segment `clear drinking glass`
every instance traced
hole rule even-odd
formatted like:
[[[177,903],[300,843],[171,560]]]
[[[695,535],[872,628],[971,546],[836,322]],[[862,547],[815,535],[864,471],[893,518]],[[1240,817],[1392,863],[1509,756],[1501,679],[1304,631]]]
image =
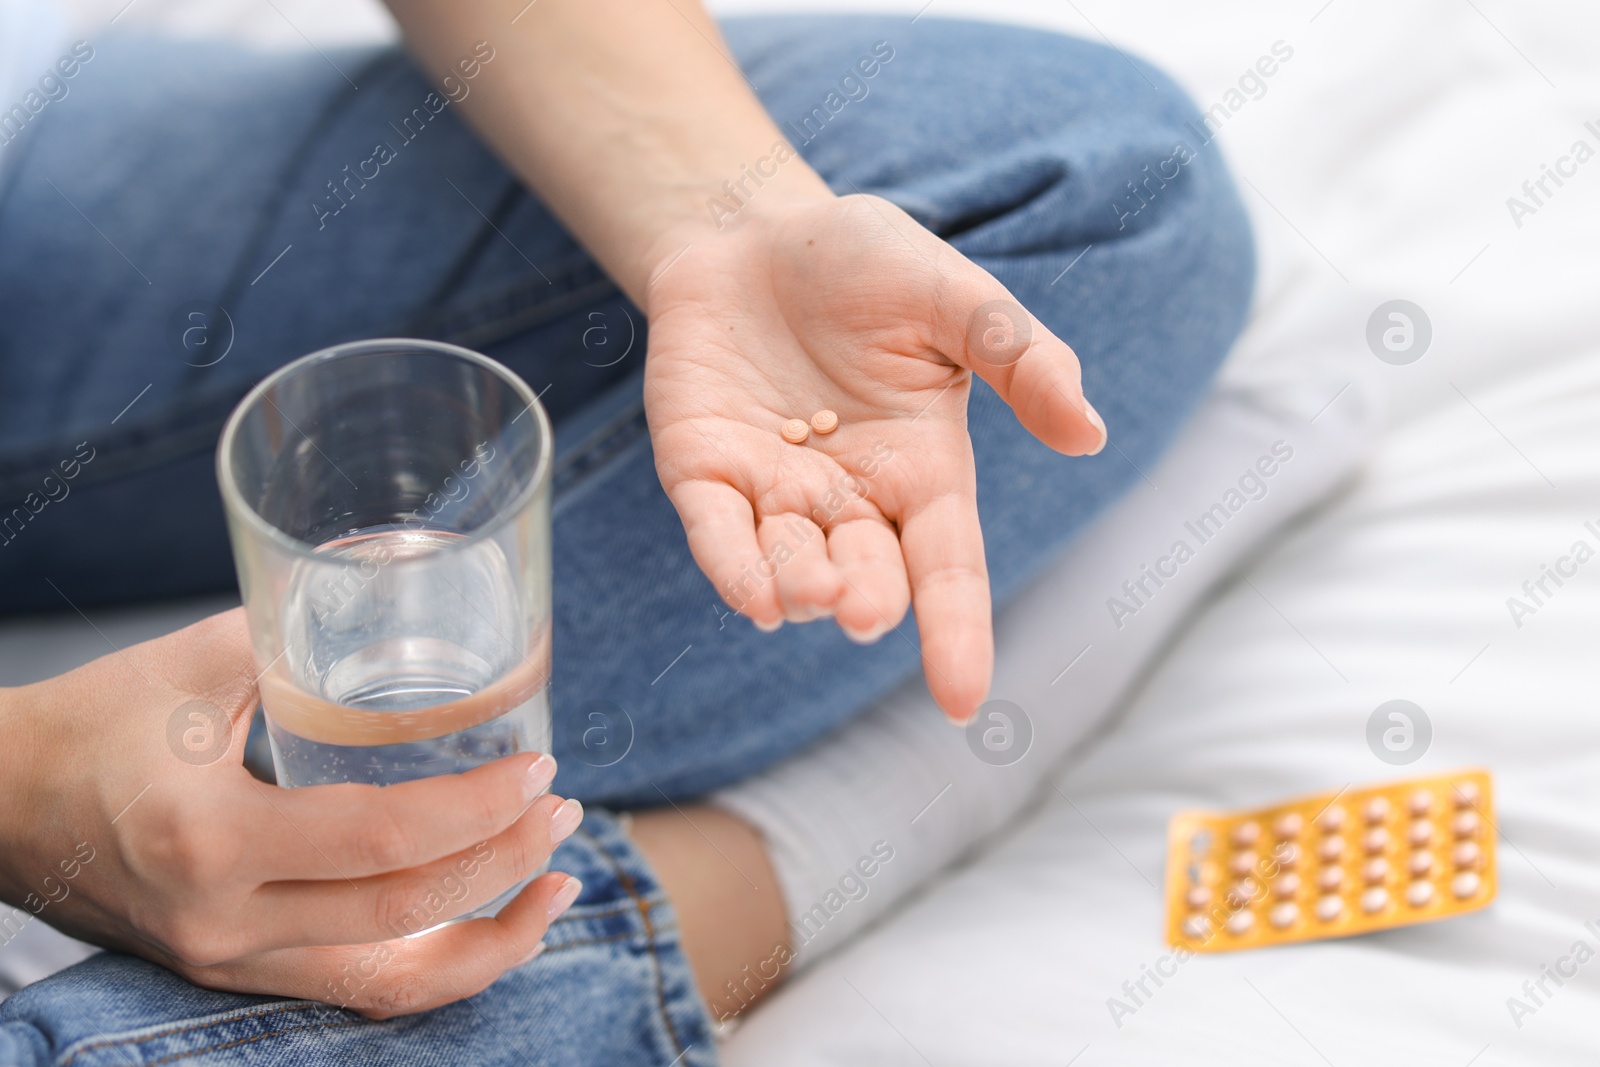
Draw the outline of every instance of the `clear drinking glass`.
[[[286,787],[342,782],[386,784],[466,770],[511,753],[550,749],[551,573],[549,503],[553,440],[547,415],[528,386],[507,368],[477,353],[443,343],[389,338],[340,345],[305,356],[267,377],[242,400],[222,432],[218,472],[279,784]]]

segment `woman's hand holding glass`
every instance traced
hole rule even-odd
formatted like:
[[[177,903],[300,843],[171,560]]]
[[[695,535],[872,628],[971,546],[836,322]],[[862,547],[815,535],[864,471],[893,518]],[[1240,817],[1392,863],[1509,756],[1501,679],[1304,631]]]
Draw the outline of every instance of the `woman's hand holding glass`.
[[[377,1018],[418,1011],[476,993],[537,950],[549,922],[576,898],[577,881],[557,872],[536,879],[495,917],[474,919],[413,939],[405,935],[469,912],[536,871],[582,818],[578,803],[544,793],[556,771],[549,755],[513,755],[469,772],[383,787],[348,784],[282,789],[255,780],[242,764],[245,738],[258,698],[242,610],[234,610],[32,686],[0,691],[0,719],[12,740],[1,753],[0,898],[77,937],[148,958],[205,987],[322,1000]]]

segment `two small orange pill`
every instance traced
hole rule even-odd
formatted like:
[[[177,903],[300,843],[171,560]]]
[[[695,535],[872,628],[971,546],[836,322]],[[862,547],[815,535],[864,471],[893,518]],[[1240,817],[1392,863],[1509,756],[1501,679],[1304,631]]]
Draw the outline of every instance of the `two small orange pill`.
[[[839,421],[837,414],[831,410],[823,409],[812,416],[809,422],[798,419],[790,419],[783,424],[780,431],[783,438],[791,444],[803,444],[813,430],[820,435],[830,434],[838,427]]]

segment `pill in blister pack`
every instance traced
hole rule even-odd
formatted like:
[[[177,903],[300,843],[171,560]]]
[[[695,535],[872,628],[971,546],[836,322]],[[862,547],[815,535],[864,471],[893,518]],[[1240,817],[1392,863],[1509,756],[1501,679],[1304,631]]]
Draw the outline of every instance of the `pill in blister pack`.
[[[1222,952],[1309,940],[1347,936],[1456,916],[1487,906],[1496,892],[1491,780],[1486,770],[1476,769],[1301,797],[1255,810],[1232,812],[1181,811],[1169,823],[1166,902],[1168,942],[1195,952]]]

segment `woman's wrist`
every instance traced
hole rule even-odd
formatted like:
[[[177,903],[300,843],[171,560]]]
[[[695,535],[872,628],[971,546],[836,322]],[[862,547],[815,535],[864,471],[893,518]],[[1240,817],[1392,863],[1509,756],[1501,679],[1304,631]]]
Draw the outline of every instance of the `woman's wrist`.
[[[743,77],[717,26],[695,0],[640,5],[632,0],[482,0],[468,5],[449,0],[388,0],[421,64],[436,78],[464,88],[462,70],[479,72],[459,101],[464,115],[637,304],[645,305],[650,279],[687,248],[795,200],[832,196],[826,185],[794,151]],[[463,55],[479,58],[463,68]]]
[[[654,232],[643,235],[642,249],[637,258],[644,282],[635,296],[648,315],[650,287],[694,247],[769,227],[787,215],[838,198],[827,185],[784,140],[778,137],[764,152],[740,168],[739,173],[718,183],[715,179],[704,178],[678,199],[678,209]]]
[[[32,687],[0,687],[0,730],[8,740],[0,749],[0,901],[16,906],[22,906],[28,872],[18,869],[27,853],[22,837],[35,801],[32,771],[42,762],[48,762],[49,756],[40,746],[41,739],[30,712]]]

